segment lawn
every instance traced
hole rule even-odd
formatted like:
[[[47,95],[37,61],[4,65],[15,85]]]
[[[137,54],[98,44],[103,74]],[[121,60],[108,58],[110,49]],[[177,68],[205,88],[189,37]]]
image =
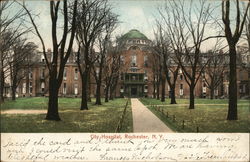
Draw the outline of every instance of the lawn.
[[[89,105],[89,110],[81,111],[79,110],[80,106],[80,98],[59,98],[59,113],[62,121],[50,121],[44,120],[46,114],[1,114],[1,132],[115,132],[116,128],[121,116],[127,101],[127,99],[116,99],[107,103],[104,103],[100,106],[95,105],[93,100]],[[26,110],[46,110],[47,106],[48,98],[36,97],[34,98],[20,98],[15,101],[7,101],[1,105],[1,110],[19,109]],[[125,118],[121,132],[133,132],[132,119],[132,114],[130,100],[129,103]]]
[[[177,99],[178,104],[174,105],[169,104],[171,99],[167,99],[165,103],[155,99],[142,98],[141,102],[145,105],[157,116],[172,129],[178,132],[197,132],[197,126],[199,132],[250,132],[250,105],[248,100],[238,100],[238,121],[226,121],[228,107],[227,100],[216,99],[212,100],[208,99],[195,99],[195,109],[193,110],[188,109],[188,105],[189,101],[188,99]],[[184,121],[184,130],[183,127],[183,119]]]

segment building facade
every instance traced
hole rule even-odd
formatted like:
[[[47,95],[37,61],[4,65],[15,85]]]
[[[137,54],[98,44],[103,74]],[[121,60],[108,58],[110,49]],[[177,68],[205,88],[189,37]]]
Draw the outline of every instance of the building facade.
[[[153,97],[157,90],[155,83],[156,78],[154,69],[157,63],[155,61],[154,55],[150,49],[152,42],[146,36],[134,28],[120,38],[123,43],[121,51],[121,66],[123,66],[115,92],[115,97]],[[48,96],[48,70],[45,64],[45,60],[41,52],[34,57],[35,64],[31,67],[26,75],[20,83],[17,89],[17,97],[38,96]],[[82,89],[81,86],[81,80],[78,67],[76,63],[76,56],[73,52],[68,61],[64,70],[63,80],[59,92],[59,96],[66,97],[80,97]],[[249,96],[250,83],[249,60],[244,63],[249,66],[238,66],[237,72],[238,94],[239,98],[243,98]],[[189,98],[189,87],[185,80],[182,70],[179,70],[175,92],[177,98]],[[228,97],[228,70],[225,70],[221,84],[214,91],[214,98],[224,98]],[[195,88],[195,97],[208,98],[210,95],[210,90],[206,84],[204,78],[205,73],[199,79]],[[95,96],[95,81],[92,77],[90,82],[91,96]],[[165,91],[166,97],[170,97],[170,89],[166,81],[166,87]],[[49,58],[53,55],[51,50],[47,50]],[[176,64],[171,64],[171,68],[176,68]],[[102,86],[102,93],[104,91]]]

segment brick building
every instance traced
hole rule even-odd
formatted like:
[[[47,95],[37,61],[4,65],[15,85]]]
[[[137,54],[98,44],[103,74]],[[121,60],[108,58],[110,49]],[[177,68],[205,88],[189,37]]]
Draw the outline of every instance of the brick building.
[[[153,71],[155,64],[152,52],[150,51],[151,41],[146,36],[134,28],[120,38],[123,43],[121,58],[122,66],[125,66],[122,69],[115,95],[118,97],[128,96],[133,97],[153,97],[153,94],[156,89],[154,85],[155,75]],[[17,96],[21,97],[32,96],[48,96],[48,69],[46,69],[45,61],[43,57],[42,53],[38,53],[36,57],[32,58],[36,65],[29,69],[29,73],[25,74],[26,76],[20,83],[17,89]],[[74,97],[79,97],[81,94],[81,80],[75,57],[75,53],[72,53],[67,63],[64,71],[63,80],[59,92],[59,96]],[[241,97],[249,96],[249,91],[250,85],[249,81],[250,77],[249,66],[250,56],[245,61],[246,66],[244,68],[239,65],[237,70],[238,90],[238,96]],[[176,85],[175,93],[178,98],[189,98],[189,88],[184,78],[182,71],[180,69]],[[216,98],[228,96],[228,71],[226,70],[223,76],[223,81],[214,92]],[[206,85],[203,77],[200,78],[195,88],[195,97],[209,97],[210,91]],[[94,79],[91,79],[91,95],[95,96],[95,83]],[[166,83],[166,97],[170,96],[169,87]],[[173,62],[170,68],[175,68],[176,66]],[[48,50],[50,57],[52,54],[51,50]]]

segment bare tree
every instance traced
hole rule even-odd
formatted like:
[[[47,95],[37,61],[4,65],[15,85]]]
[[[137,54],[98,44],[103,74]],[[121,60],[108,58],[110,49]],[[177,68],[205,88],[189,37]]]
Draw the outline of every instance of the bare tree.
[[[159,67],[160,63],[160,58],[158,54],[156,54],[154,48],[157,48],[153,46],[150,54],[152,55],[152,65],[153,79],[152,84],[153,82],[153,98],[156,98],[158,101],[160,98],[160,93],[159,95],[160,87],[160,65]]]
[[[165,39],[164,35],[163,37],[163,32],[161,24],[160,25],[158,21],[157,27],[157,31],[155,33],[155,41],[153,47],[153,51],[156,56],[156,59],[157,57],[159,61],[157,66],[159,67],[159,80],[161,84],[161,102],[165,102],[165,95],[166,81],[165,76],[166,78],[165,70],[166,66],[165,62],[169,51],[167,51],[169,45]]]
[[[162,25],[158,20],[157,23],[157,31],[155,34],[156,39],[156,43],[155,50],[158,55],[160,55],[160,57],[162,61],[162,63],[164,75],[163,77],[165,77],[170,88],[171,105],[172,104],[176,104],[175,93],[175,88],[176,82],[178,75],[179,69],[180,67],[178,63],[176,68],[175,66],[174,68],[173,63],[174,58],[173,56],[170,49],[171,49],[170,45],[171,45],[169,40],[167,40],[168,37],[163,29]],[[162,94],[165,95],[165,86],[162,82]],[[163,102],[164,100],[165,96],[162,96],[161,98]],[[163,82],[165,81],[163,80],[162,80]]]
[[[203,78],[205,81],[206,85],[210,91],[210,99],[214,99],[214,95],[216,90],[218,93],[218,87],[222,84],[223,80],[223,77],[224,73],[228,66],[227,57],[227,55],[221,50],[220,50],[216,47],[213,48],[215,49],[208,51],[207,56],[209,59],[208,63],[205,69],[204,68],[204,73],[202,74]],[[216,46],[218,45],[216,42]]]
[[[34,55],[37,48],[37,47],[34,43],[30,42],[25,42],[28,40],[19,38],[19,39],[16,40],[12,46],[12,50],[11,50],[9,55],[8,56],[8,67],[9,65],[11,88],[12,100],[15,100],[16,92],[16,90],[19,84],[24,77],[26,77],[26,74],[30,74],[30,69],[31,69],[33,64],[32,62],[32,58]]]
[[[184,74],[184,77],[189,87],[189,98],[190,102],[189,105],[189,109],[194,109],[194,90],[202,72],[206,65],[206,62],[202,62],[201,57],[202,55],[201,50],[201,46],[204,39],[207,26],[210,20],[210,15],[213,10],[210,4],[207,4],[205,0],[200,0],[197,4],[192,1],[188,1],[189,5],[185,0],[181,0],[177,1],[169,1],[165,6],[164,10],[158,10],[161,16],[165,22],[165,31],[166,31],[171,44],[172,50],[174,51],[176,59]]]
[[[94,44],[99,35],[103,32],[105,28],[107,23],[114,21],[116,17],[111,11],[111,6],[109,5],[107,0],[103,1],[99,0],[95,0],[91,1],[84,0],[80,2],[79,1],[78,7],[79,5],[79,12],[77,16],[78,21],[77,24],[77,37],[79,48],[78,57],[77,61],[82,81],[82,98],[80,110],[88,110],[87,97],[88,96],[87,85],[89,79],[88,75],[90,74],[90,71],[96,61],[96,58],[93,49]]]
[[[97,55],[97,57],[95,65],[93,68],[93,73],[96,83],[96,105],[101,105],[101,89],[103,77],[103,69],[105,61],[106,58],[107,60],[108,54],[108,53],[112,47],[111,40],[111,35],[114,30],[116,27],[117,21],[117,17],[115,16],[111,16],[113,17],[109,17],[106,24],[105,23],[104,31],[99,35],[97,39],[97,43],[99,48],[99,52]]]
[[[229,48],[229,55],[230,59],[229,64],[229,68],[230,72],[229,73],[229,104],[228,111],[227,120],[236,120],[238,119],[237,110],[237,77],[236,66],[237,55],[236,46],[242,33],[244,26],[245,21],[246,21],[249,8],[250,4],[250,1],[246,2],[247,4],[247,8],[242,11],[241,10],[240,4],[239,0],[234,0],[236,1],[235,10],[236,8],[236,13],[235,17],[236,23],[234,27],[233,26],[234,32],[232,31],[231,20],[233,20],[229,17],[232,16],[229,12],[233,9],[229,6],[231,5],[231,1],[227,0],[228,1],[222,1],[222,6],[221,4],[222,10],[222,19],[224,26],[224,31],[225,35]],[[244,16],[241,17],[242,12]]]
[[[17,19],[18,20],[25,15],[25,14],[22,9],[18,10],[14,13],[10,13],[9,8],[11,8],[15,2],[13,0],[12,2],[8,1],[0,1],[0,49],[0,79],[0,102],[1,104],[4,100],[3,93],[4,89],[5,79],[7,74],[5,73],[9,71],[10,70],[6,67],[7,63],[7,60],[6,62],[8,52],[10,49],[11,44],[18,38],[22,35],[28,31],[29,30],[24,30],[21,28],[22,24],[22,21],[21,23],[17,23]]]
[[[21,4],[25,10],[28,15],[37,35],[41,41],[43,53],[45,59],[46,65],[49,71],[49,98],[48,109],[46,117],[47,120],[61,120],[59,116],[58,109],[58,93],[62,82],[65,65],[71,53],[75,35],[76,29],[76,24],[77,2],[79,0],[74,0],[72,6],[72,13],[69,9],[69,2],[66,0],[61,1],[50,1],[50,13],[52,25],[51,28],[52,33],[53,55],[51,61],[48,58],[48,52],[47,54],[43,38],[39,31],[38,27],[35,22],[34,18],[31,13],[25,5],[26,4]],[[62,37],[58,40],[57,31],[58,33],[58,19],[61,13],[63,18]],[[70,11],[73,15],[70,23],[69,16]],[[71,37],[68,39],[68,35]],[[65,48],[67,43],[67,49]],[[62,2],[62,6],[60,5]],[[71,24],[71,26],[68,25]]]
[[[248,44],[248,51],[250,54],[250,11],[248,8],[248,11],[245,24],[245,33]]]
[[[105,89],[104,87],[105,93],[105,102],[108,102],[111,95],[111,100],[113,94],[112,94],[116,88],[117,82],[117,80],[119,77],[121,69],[121,60],[120,45],[118,45],[111,49],[108,56],[105,60],[104,69],[104,81]]]

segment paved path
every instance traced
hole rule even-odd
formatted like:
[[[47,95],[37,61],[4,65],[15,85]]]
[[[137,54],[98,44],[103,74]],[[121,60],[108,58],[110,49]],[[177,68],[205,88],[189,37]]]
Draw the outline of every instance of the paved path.
[[[133,124],[134,132],[166,132],[173,133],[173,131],[169,128],[157,117],[145,106],[138,100],[138,99],[135,98],[131,99],[132,108],[133,120]]]
[[[24,110],[10,109],[12,110],[7,110],[1,111],[1,114],[44,114],[48,111],[46,110]]]

